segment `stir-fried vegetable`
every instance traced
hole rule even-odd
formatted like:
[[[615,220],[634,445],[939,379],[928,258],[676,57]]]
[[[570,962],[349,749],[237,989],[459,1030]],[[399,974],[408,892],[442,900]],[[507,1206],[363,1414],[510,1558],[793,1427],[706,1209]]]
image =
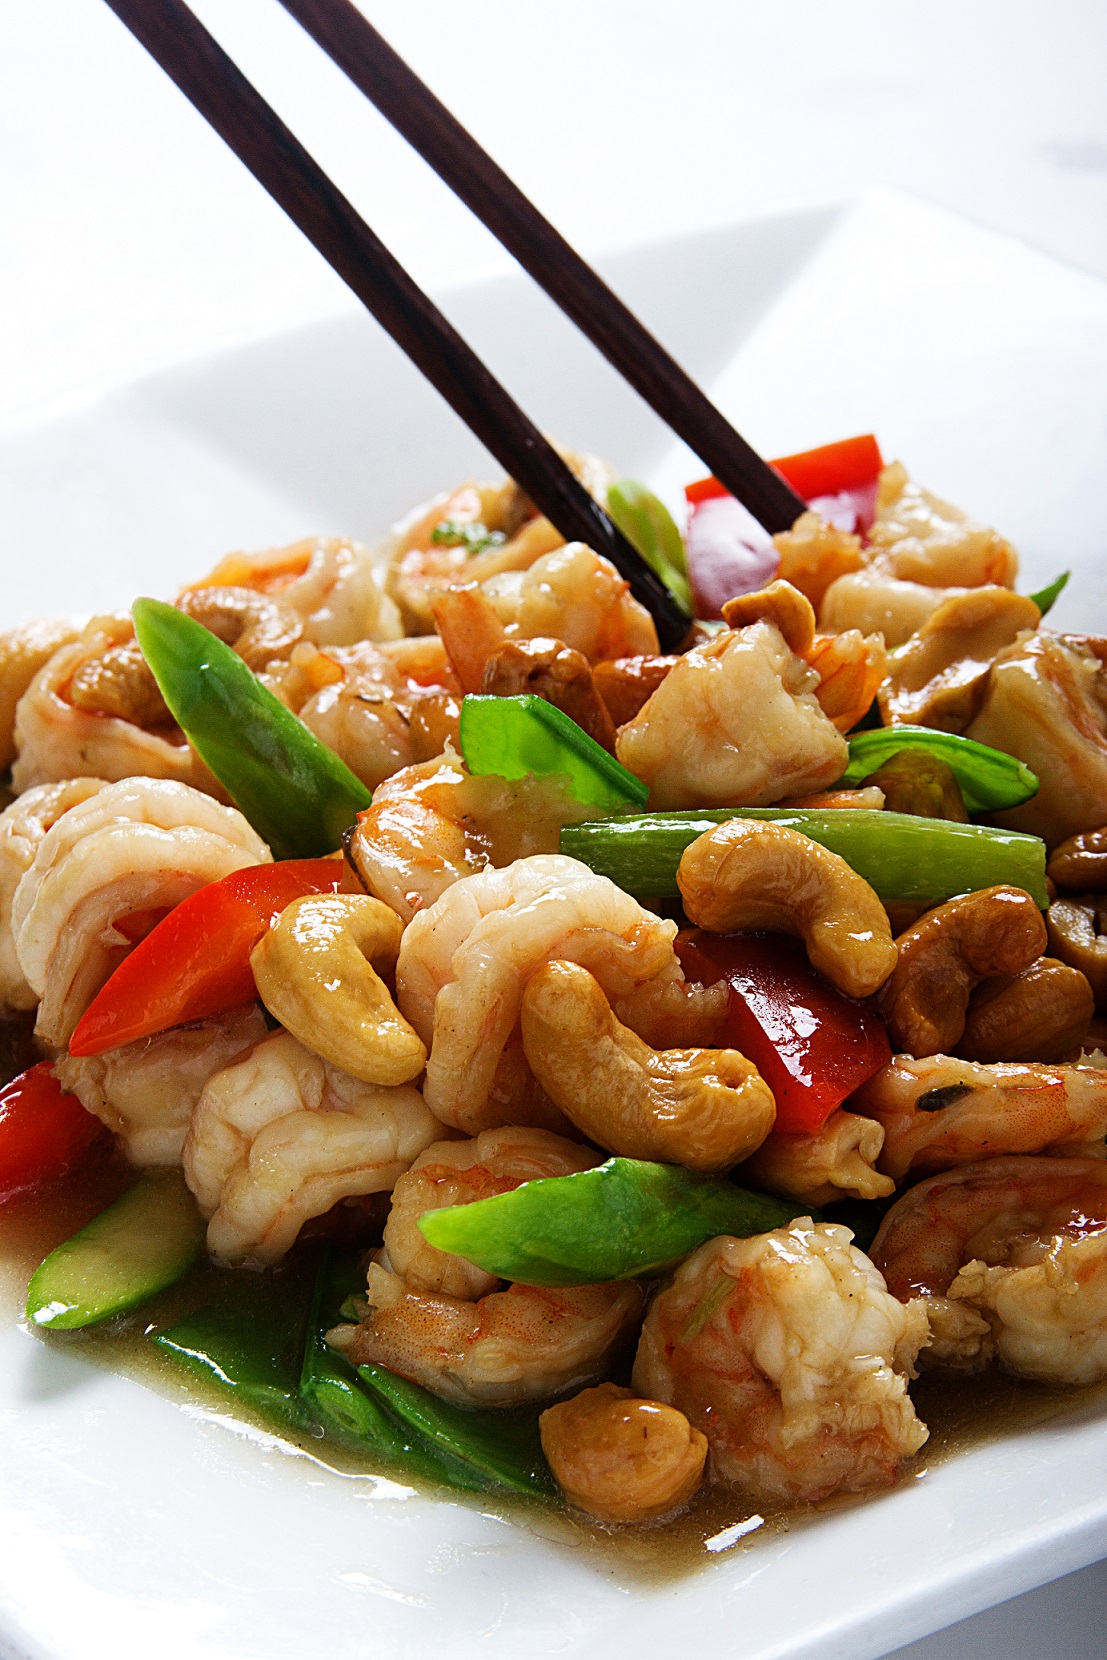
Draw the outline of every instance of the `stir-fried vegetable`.
[[[608,510],[613,521],[679,601],[691,619],[694,613],[693,595],[688,575],[684,546],[680,531],[664,503],[643,485],[633,480],[625,479],[609,487],[608,494]]]
[[[137,640],[169,709],[191,743],[277,858],[310,858],[333,851],[358,812],[370,804],[371,794],[332,749],[323,744],[257,677],[228,645],[176,607],[150,599],[139,599],[132,608]]]
[[[724,977],[732,988],[724,1042],[748,1056],[772,1091],[777,1105],[776,1130],[785,1133],[815,1133],[844,1100],[891,1060],[891,1049],[882,1020],[871,1006],[844,996],[811,969],[802,946],[793,940],[753,935],[718,936],[699,929],[678,940],[678,951],[688,978],[708,985]]]
[[[585,804],[616,809],[645,805],[649,789],[578,726],[567,714],[542,698],[531,694],[507,697],[469,695],[462,700],[460,738],[464,761],[473,774],[495,774],[514,781],[533,773],[538,775],[567,774],[576,797]]]
[[[967,812],[988,812],[1012,808],[1031,798],[1038,791],[1039,779],[1021,760],[960,735],[919,726],[899,725],[857,733],[850,738],[850,762],[840,782],[843,787],[859,785],[898,752],[918,750],[935,756],[949,766],[959,786]]]
[[[1026,889],[1043,909],[1048,902],[1045,881],[1045,845],[1039,838],[998,829],[880,811],[841,809],[827,811],[747,808],[644,815],[588,821],[561,830],[560,849],[639,897],[680,897],[675,875],[683,852],[699,835],[732,818],[770,819],[801,832],[839,855],[869,882],[882,901],[935,905],[955,895],[1003,882]]]
[[[616,1157],[591,1170],[527,1182],[514,1190],[469,1204],[428,1211],[418,1223],[426,1239],[439,1249],[460,1255],[491,1273],[528,1284],[553,1287],[592,1284],[655,1272],[688,1254],[706,1240],[720,1234],[745,1236],[781,1226],[801,1212],[794,1205],[674,1166]]]
[[[807,502],[874,485],[884,464],[876,437],[871,434],[864,434],[777,459],[770,463],[803,499]],[[684,487],[686,499],[692,505],[728,494],[725,488],[715,477],[708,477]]]
[[[1069,581],[1070,571],[1065,571],[1047,585],[1029,596],[1037,606],[1042,617],[1050,611]]]
[[[64,1091],[52,1071],[51,1061],[36,1064],[0,1089],[0,1198],[56,1180],[73,1168],[105,1133],[102,1122],[87,1111],[76,1096]]]
[[[78,1329],[131,1310],[181,1278],[198,1256],[204,1237],[204,1222],[179,1171],[149,1171],[89,1224],[50,1253],[32,1276],[27,1293],[26,1316],[37,1325],[55,1330]]]
[[[337,892],[344,879],[344,864],[333,859],[287,861],[244,868],[200,889],[176,906],[115,970],[81,1018],[68,1046],[73,1056],[90,1056],[185,1023],[218,1014],[258,995],[249,961],[253,948],[286,906],[304,895]]]

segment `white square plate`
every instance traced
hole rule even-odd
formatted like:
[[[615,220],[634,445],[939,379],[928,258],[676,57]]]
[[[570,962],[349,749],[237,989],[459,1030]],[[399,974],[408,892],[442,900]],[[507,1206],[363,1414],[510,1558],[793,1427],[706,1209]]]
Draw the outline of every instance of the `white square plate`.
[[[753,1535],[679,1582],[645,1588],[627,1569],[475,1507],[439,1503],[369,1478],[343,1477],[84,1361],[79,1343],[49,1348],[9,1321],[0,1333],[0,1653],[29,1660],[361,1659],[368,1654],[412,1660],[602,1655],[608,1660],[666,1660],[694,1639],[698,1655],[761,1660],[866,1660],[1107,1552],[1107,1425],[1093,1408],[954,1457],[893,1492],[759,1542]],[[1027,589],[1070,567],[1074,577],[1051,622],[1107,628],[1107,586],[1098,566],[1107,444],[1107,288],[1095,280],[923,205],[882,193],[848,207],[736,227],[627,254],[606,263],[610,278],[764,453],[779,454],[869,428],[925,482],[1003,530],[1021,547]],[[167,594],[232,548],[264,546],[317,530],[371,538],[394,516],[444,484],[495,469],[372,324],[356,313],[151,379],[0,445],[1,627],[34,613],[119,608],[140,592]],[[452,291],[445,303],[462,329],[547,429],[676,495],[701,470],[527,283],[508,278]]]

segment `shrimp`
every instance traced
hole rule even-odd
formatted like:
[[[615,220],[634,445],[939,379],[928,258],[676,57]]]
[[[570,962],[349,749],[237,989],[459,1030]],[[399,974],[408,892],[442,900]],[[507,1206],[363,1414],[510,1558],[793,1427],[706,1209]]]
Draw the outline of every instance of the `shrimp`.
[[[11,915],[12,904],[18,884],[33,862],[37,850],[49,829],[66,810],[96,794],[104,785],[103,779],[79,778],[67,782],[36,786],[26,791],[0,813],[0,1010],[30,1010],[39,1000],[24,976],[16,954]]]
[[[72,642],[79,631],[73,625],[59,619],[40,619],[0,634],[0,771],[7,771],[16,755],[14,728],[16,707],[35,676],[61,647]]]
[[[127,617],[103,616],[93,619],[77,639],[55,652],[37,673],[15,709],[14,738],[17,757],[12,767],[13,787],[20,793],[34,785],[93,775],[114,781],[138,775],[185,784],[197,781],[196,758],[166,710],[134,643],[132,622]]]
[[[1107,669],[1092,643],[1075,637],[1033,633],[1022,635],[994,659],[977,716],[966,729],[966,735],[1024,760],[1039,778],[1039,789],[1029,802],[996,816],[996,823],[1044,837],[1050,849],[1077,833],[1098,828],[1107,820]]]
[[[611,1359],[641,1315],[645,1293],[632,1281],[554,1289],[513,1283],[474,1300],[412,1290],[382,1263],[370,1265],[367,1287],[368,1315],[357,1327],[339,1327],[327,1339],[356,1364],[376,1363],[425,1387],[442,1398],[464,1406],[507,1407],[547,1401],[596,1381],[609,1367]]]
[[[912,1189],[885,1215],[871,1254],[899,1298],[926,1297],[934,1339],[924,1358],[928,1368],[980,1371],[996,1356],[1008,1370],[1046,1382],[1084,1384],[1107,1378],[1107,1166],[1101,1158],[993,1158],[932,1177]]]
[[[1029,597],[1016,594],[1006,588],[990,585],[957,594],[939,604],[915,634],[890,658],[888,675],[878,695],[882,717],[886,724],[911,723],[962,733],[979,709],[992,663],[1023,631],[1036,629],[1040,620],[1039,608]]]
[[[361,781],[371,790],[413,762],[410,718],[412,699],[388,681],[397,679],[387,660],[374,651],[369,659],[365,646],[335,649],[322,655],[325,665],[333,665],[337,673],[327,673],[323,683],[298,708],[300,719],[318,738],[336,752]]]
[[[684,982],[673,944],[677,924],[659,920],[607,879],[573,859],[550,854],[520,859],[504,868],[461,878],[410,922],[401,943],[396,980],[398,1005],[430,1049],[424,1093],[438,1119],[470,1134],[505,1123],[536,1122],[557,1130],[564,1122],[534,1081],[519,1044],[518,1028],[523,990],[532,972],[550,960],[582,963],[596,977],[626,1024],[625,1004],[642,985],[659,979]]]
[[[863,636],[858,630],[851,629],[834,635],[816,634],[810,648],[802,654],[806,662],[820,677],[815,696],[825,715],[840,732],[847,733],[868,711],[887,672],[888,659],[882,635]]]
[[[928,1329],[922,1302],[903,1303],[890,1295],[878,1270],[851,1242],[850,1230],[801,1218],[784,1228],[747,1239],[719,1237],[698,1248],[655,1299],[643,1327],[632,1379],[635,1392],[677,1407],[707,1436],[714,1476],[760,1496],[805,1502],[892,1483],[901,1460],[914,1454],[928,1437],[905,1389]]]
[[[608,560],[579,541],[563,546],[535,561],[524,573],[512,572],[488,579],[480,586],[510,640],[555,639],[594,662],[629,656],[658,654],[657,630],[648,611],[630,593],[629,585]]]
[[[413,1085],[388,1087],[362,1083],[307,1050],[286,1031],[270,1035],[246,1055],[209,1078],[195,1107],[181,1156],[186,1180],[208,1221],[208,1250],[217,1258],[262,1264],[275,1262],[290,1249],[304,1223],[329,1211],[340,1199],[390,1190],[415,1157],[442,1132]]]
[[[214,1017],[112,1049],[98,1057],[84,1058],[64,1056],[55,1064],[55,1073],[65,1089],[77,1095],[85,1107],[121,1138],[130,1162],[141,1168],[179,1165],[193,1111],[207,1080],[264,1040],[268,1032],[262,1010],[253,1002]]]
[[[368,548],[338,536],[304,538],[285,547],[252,554],[237,553],[226,556],[204,580],[189,587],[235,586],[278,597],[302,618],[305,638],[319,646],[347,646],[363,640],[392,640],[403,634],[398,609],[379,587]]]
[[[990,584],[1013,589],[1018,572],[1018,557],[1013,547],[1004,538],[912,481],[898,461],[884,468],[879,480],[874,521],[869,532],[870,562],[896,579],[908,580],[936,588],[955,583],[972,588]]]
[[[972,590],[966,587],[934,587],[892,576],[881,565],[873,564],[838,577],[827,588],[819,608],[819,628],[825,632],[835,634],[855,629],[866,635],[881,633],[889,650],[901,647],[926,624],[929,617],[945,603],[968,595]]]
[[[575,1173],[596,1166],[602,1155],[538,1128],[506,1127],[485,1131],[472,1140],[438,1141],[421,1153],[396,1184],[382,1242],[391,1268],[413,1293],[437,1293],[473,1302],[499,1287],[502,1281],[464,1259],[430,1245],[418,1228],[418,1219],[429,1211],[469,1203],[518,1188],[524,1182]]]
[[[899,1182],[903,1179],[1003,1154],[1056,1152],[1102,1139],[1107,1132],[1107,1072],[1089,1066],[1012,1062],[985,1064],[934,1054],[921,1060],[899,1055],[850,1098],[850,1110],[878,1120],[885,1130],[885,1141],[876,1167]]]
[[[530,776],[514,782],[495,775],[473,776],[450,751],[435,759],[402,769],[377,788],[372,805],[360,814],[349,844],[349,856],[364,885],[409,923],[416,912],[435,902],[454,882],[490,867],[500,867],[536,853],[556,853],[561,826],[586,819],[592,811],[577,800],[563,778]]]
[[[45,834],[12,902],[12,928],[18,962],[32,990],[41,998],[36,1033],[48,1047],[65,1046],[87,1006],[131,946],[113,925],[125,915],[175,905],[199,887],[244,867],[270,861],[270,852],[241,814],[180,783],[156,778],[131,778],[103,786],[97,793],[65,811]]]
[[[619,760],[651,787],[651,805],[660,810],[694,806],[762,805],[825,788],[840,778],[848,759],[847,743],[820,707],[815,695],[819,676],[790,648],[774,621],[764,620],[723,632],[707,644],[694,647],[680,659],[633,720],[619,731],[616,749]]]
[[[773,544],[780,558],[779,576],[801,591],[818,612],[828,588],[838,577],[859,570],[864,562],[860,537],[836,527],[811,510],[799,516],[790,530],[773,535]]]

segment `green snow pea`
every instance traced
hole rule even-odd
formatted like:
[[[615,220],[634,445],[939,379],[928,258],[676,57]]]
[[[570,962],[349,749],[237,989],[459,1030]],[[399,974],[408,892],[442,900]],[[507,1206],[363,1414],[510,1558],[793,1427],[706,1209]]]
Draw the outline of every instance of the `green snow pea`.
[[[1030,595],[1030,599],[1038,606],[1042,618],[1050,611],[1068,582],[1071,572],[1065,571],[1043,588]]]
[[[132,608],[137,640],[168,707],[186,736],[277,859],[324,856],[339,846],[343,833],[371,800],[371,794],[350,769],[268,690],[231,648],[186,613],[159,601],[140,598]]]
[[[469,1204],[431,1211],[420,1218],[419,1227],[432,1246],[458,1255],[505,1279],[543,1286],[591,1284],[652,1273],[680,1259],[707,1240],[723,1233],[743,1237],[780,1226],[811,1209],[742,1189],[727,1181],[698,1175],[677,1166],[613,1157],[598,1167],[571,1175],[529,1181],[512,1191]]]
[[[670,590],[691,619],[694,614],[694,601],[688,573],[684,544],[680,532],[667,507],[655,494],[637,481],[625,479],[611,485],[608,491],[608,511],[613,521]]]
[[[958,894],[1004,882],[1026,889],[1044,910],[1048,902],[1045,881],[1045,845],[1039,838],[995,828],[883,811],[728,808],[591,820],[561,829],[560,852],[578,859],[637,897],[680,897],[675,875],[684,849],[700,835],[733,818],[773,821],[797,830],[836,853],[869,882],[883,902],[901,901],[933,906]]]
[[[920,749],[941,759],[950,767],[960,789],[966,810],[971,813],[1001,810],[1017,806],[1034,795],[1040,785],[1037,777],[1021,760],[962,736],[919,726],[901,725],[856,733],[849,740],[850,763],[839,782],[842,787],[858,785],[899,751]]]
[[[496,774],[512,781],[530,775],[568,774],[575,795],[584,804],[617,810],[645,806],[649,788],[619,763],[565,713],[537,695],[501,697],[476,694],[463,698],[460,720],[460,739],[463,758],[471,773],[482,775]]]

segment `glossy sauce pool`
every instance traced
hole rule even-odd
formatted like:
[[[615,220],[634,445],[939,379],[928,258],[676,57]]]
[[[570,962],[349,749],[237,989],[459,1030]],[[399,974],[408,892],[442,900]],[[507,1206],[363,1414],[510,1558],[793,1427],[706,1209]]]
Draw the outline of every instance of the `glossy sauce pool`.
[[[864,1496],[850,1496],[802,1506],[756,1504],[731,1489],[705,1489],[685,1514],[663,1527],[605,1530],[539,1502],[463,1493],[412,1480],[406,1472],[387,1468],[331,1437],[299,1437],[282,1428],[278,1433],[319,1463],[342,1473],[385,1474],[450,1502],[494,1510],[545,1539],[586,1551],[600,1569],[606,1567],[643,1583],[661,1583],[682,1576],[731,1550],[755,1550],[759,1542],[796,1526],[810,1525],[829,1512],[868,1501]],[[992,1371],[976,1379],[952,1380],[924,1375],[910,1387],[917,1409],[932,1433],[921,1453],[902,1467],[901,1484],[919,1479],[930,1467],[971,1446],[1066,1415],[1081,1415],[1107,1400],[1107,1384],[1087,1389],[1049,1388]],[[227,1272],[202,1262],[182,1281],[130,1318],[99,1329],[53,1337],[36,1333],[33,1341],[78,1346],[82,1359],[132,1378],[184,1405],[232,1415],[273,1434],[273,1425],[232,1403],[218,1389],[178,1365],[146,1335],[169,1325],[205,1302],[216,1279]],[[95,1159],[76,1176],[47,1192],[0,1205],[0,1319],[19,1321],[28,1277],[45,1254],[97,1214],[134,1179],[134,1171],[109,1154]]]

